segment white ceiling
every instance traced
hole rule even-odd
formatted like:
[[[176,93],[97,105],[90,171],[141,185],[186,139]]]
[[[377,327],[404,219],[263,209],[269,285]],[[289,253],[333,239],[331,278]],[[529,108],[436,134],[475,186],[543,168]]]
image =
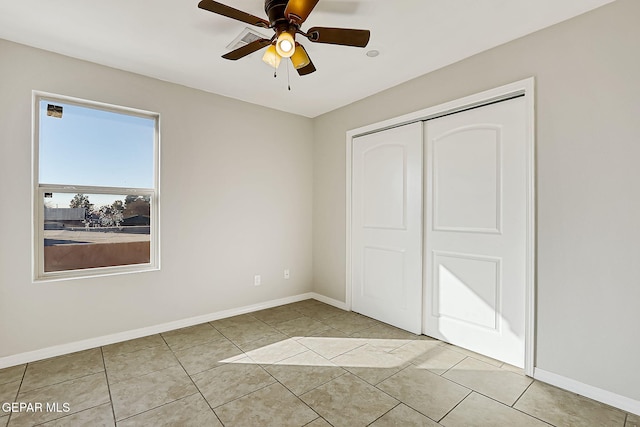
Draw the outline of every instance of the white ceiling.
[[[493,47],[599,7],[614,0],[321,0],[303,26],[303,30],[315,26],[371,29],[371,41],[366,49],[311,43],[300,37],[318,71],[302,78],[293,69],[289,70],[291,91],[287,90],[287,68],[281,65],[276,80],[271,69],[261,61],[262,50],[238,61],[228,61],[219,57],[229,51],[225,48],[247,25],[197,8],[198,0],[0,0],[0,37],[9,40],[269,107],[310,117],[314,117]],[[263,0],[223,0],[228,5],[266,19]],[[371,49],[380,50],[379,57],[369,58],[364,54]],[[271,30],[255,28],[269,36]]]

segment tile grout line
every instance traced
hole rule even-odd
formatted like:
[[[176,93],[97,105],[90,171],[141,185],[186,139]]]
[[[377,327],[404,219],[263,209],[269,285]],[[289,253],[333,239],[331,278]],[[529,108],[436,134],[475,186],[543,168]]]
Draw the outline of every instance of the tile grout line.
[[[127,377],[116,381],[111,381],[115,384],[125,382],[135,378],[139,378],[172,368],[172,366],[160,368],[149,371],[142,374],[135,374],[129,373]],[[161,346],[160,343],[159,345],[140,349],[116,355],[116,356],[120,356],[125,354],[130,355],[140,352],[147,351],[154,349]],[[180,363],[170,346],[165,342],[165,346],[172,354],[178,363]],[[103,361],[105,368],[104,372],[107,373],[106,364],[104,360],[104,353],[103,355]],[[160,337],[164,340],[162,336]]]
[[[304,427],[311,425],[314,422],[320,419],[326,422],[327,425],[331,427],[334,427],[334,424],[332,424],[327,420],[324,417],[320,416],[319,417],[311,421],[303,426]]]
[[[354,374],[352,374],[363,381],[368,384],[385,394],[402,403],[405,403],[408,407],[408,404],[404,402],[392,395],[386,391],[378,387],[378,385],[387,380],[397,375],[398,375],[405,370],[409,368],[409,366],[406,366],[383,380],[379,382],[375,385],[370,384],[370,383]]]
[[[214,408],[211,405],[205,398],[205,400],[209,406],[214,412],[215,414],[215,409],[226,405],[248,396],[258,391],[262,390],[271,386],[279,382],[274,378],[274,382],[271,383],[260,387],[256,389],[242,395],[234,398],[219,405]],[[222,420],[220,420],[223,425]],[[217,418],[217,413],[216,416]]]
[[[284,384],[281,382],[273,375],[265,369],[263,368],[276,382],[278,384],[279,384],[289,392],[293,396],[300,402],[308,408],[320,418],[324,419],[320,414],[297,395]],[[307,425],[316,420],[318,418],[315,418],[315,419],[304,425]],[[336,378],[334,378],[322,384],[321,385],[325,384],[331,381]],[[301,394],[305,394],[312,390],[308,390]],[[320,386],[320,385],[318,386],[314,388],[314,389]]]
[[[542,419],[537,416],[524,411],[518,408],[515,408],[515,406],[518,402],[524,395],[529,389],[537,380],[534,379],[518,398],[511,407],[513,409],[523,414],[533,418],[542,422],[550,426],[557,427],[553,424]]]
[[[258,341],[269,336],[263,336],[263,337],[248,341],[241,344],[236,342],[224,333],[223,328],[216,327],[215,325],[211,324],[213,322],[207,322],[225,338],[228,340],[240,350],[246,354],[246,352],[239,346],[241,345],[245,346]],[[249,313],[247,313],[239,316],[247,316],[247,315],[252,317],[256,320],[262,323],[270,328],[275,330],[283,335],[288,337],[288,335],[282,332],[273,326],[272,326],[261,320],[256,318]]]
[[[191,395],[183,397],[185,398],[192,396],[196,394],[199,394],[209,407],[214,415],[218,420],[223,427],[224,424],[208,401],[202,393],[202,392],[177,356],[175,354],[174,350],[171,348],[162,334],[160,336],[176,359],[179,365],[183,370],[195,388],[196,388],[197,392]],[[165,403],[165,405],[171,403],[181,400],[181,398],[172,402]],[[216,330],[218,330],[212,325],[210,325]]]
[[[81,352],[85,352],[93,350],[100,350],[103,366],[103,370],[89,373],[85,375],[82,375],[61,381],[48,384],[32,389],[24,391],[24,393],[29,393],[41,390],[47,387],[56,386],[67,382],[74,381],[103,372],[106,380],[106,368],[104,364],[104,360],[101,347],[95,347],[90,349],[79,351]],[[40,362],[43,362],[50,359],[56,359],[59,357],[67,357],[80,352],[76,352],[45,359],[33,362],[26,363],[25,366],[16,395],[16,401],[23,386],[27,370],[30,365],[36,365]],[[107,403],[111,404],[111,399],[109,396],[109,402],[105,402],[89,408],[86,408],[80,411],[67,413],[62,413],[57,417],[34,425],[40,425],[62,419],[72,415],[80,413],[90,409],[93,409]],[[13,413],[11,411],[7,417],[7,426],[9,426]],[[114,418],[114,424],[115,422],[115,416]]]
[[[371,384],[368,380],[353,372],[346,368],[344,368],[349,374],[353,375],[359,379],[372,386],[376,388],[378,388],[377,385],[380,384],[385,381],[398,374],[408,368],[408,366],[407,366],[393,373],[379,381],[375,384]],[[400,400],[395,397],[393,397],[397,400]],[[384,391],[380,389],[379,389],[379,390]]]
[[[195,392],[193,393],[170,402],[167,402],[163,404],[156,407],[150,408],[143,411],[126,417],[116,421],[119,423],[130,419],[146,413],[150,412],[168,405],[172,403],[178,402],[180,401],[196,395],[200,393],[199,392]]]
[[[195,325],[189,326],[188,327],[175,329],[171,331],[168,331],[161,333],[156,334],[161,337],[164,343],[175,355],[175,351],[179,351],[188,350],[198,346],[205,345],[213,340],[207,340],[206,342],[188,346],[189,347],[183,347],[175,350],[172,346],[168,344],[163,335],[164,333],[177,331],[181,329],[187,329],[207,324],[216,331],[222,335],[222,332],[220,331],[211,324],[211,322],[206,322]],[[134,351],[135,352],[142,350],[145,350],[149,348],[154,348],[160,346],[160,343],[156,346],[148,347],[147,348]],[[223,337],[228,339],[224,334]],[[132,351],[128,353],[133,353]]]
[[[515,406],[518,402],[524,395],[526,393],[536,380],[532,378],[532,379],[531,383],[527,386],[517,398],[511,406],[512,408],[516,409]]]
[[[528,416],[537,420],[549,426],[555,427],[559,427],[555,425],[536,416],[523,411],[517,408],[511,408],[518,412],[524,415]]]
[[[447,342],[435,339],[440,342],[444,348],[473,359],[480,362],[484,363],[496,368],[501,368],[506,363],[488,356],[483,355]],[[486,360],[487,359],[500,363],[497,365]],[[476,355],[480,356],[482,357],[476,357]],[[485,357],[485,360],[481,359]]]
[[[102,370],[100,371],[92,372],[90,373],[71,378],[53,383],[40,386],[36,388],[24,391],[24,393],[29,393],[40,390],[44,389],[44,388],[58,385],[63,384],[67,382],[76,380],[100,373],[106,371]],[[21,386],[22,388],[22,383]]]
[[[327,357],[322,355],[316,351],[314,349],[307,346],[303,343],[299,343],[302,345],[319,356],[333,363],[333,359],[334,359],[341,356],[351,352],[362,347],[366,345],[366,343],[365,343],[350,350],[345,351],[341,353],[330,358]],[[306,338],[316,338],[314,337],[303,337]]]
[[[469,393],[448,411],[438,420],[435,420],[439,423],[458,407],[463,402],[476,391],[472,390],[474,389],[469,389]]]
[[[20,395],[20,391],[22,387],[26,374],[29,364],[30,363],[26,363],[20,381],[14,400],[15,401],[17,401],[18,396]],[[7,424],[5,425],[9,426],[9,424],[13,415],[13,412],[10,412],[7,418]]]
[[[114,405],[110,387],[109,376],[108,378],[106,364],[104,357],[103,347],[100,347],[101,356],[103,364],[104,371],[109,397],[109,402],[111,407],[111,411],[113,416],[114,426],[117,422],[117,418],[116,418]]]
[[[404,403],[398,399],[398,404],[397,404],[387,411],[382,414],[377,418],[367,425],[368,426],[370,426],[379,420],[393,410],[402,404]]]
[[[444,418],[450,412],[456,407],[472,393],[475,391],[464,386],[462,387],[470,391],[469,393],[449,411],[442,417],[438,421],[432,418],[426,414],[415,408],[408,403],[403,401],[388,393],[384,390],[380,388],[376,385],[373,385],[376,389],[384,393],[403,404],[421,414],[433,421],[438,422]],[[399,374],[411,366],[406,366],[406,367],[395,373],[384,380],[379,382],[378,385],[385,381]],[[432,372],[435,376],[437,374]]]
[[[410,367],[411,363],[408,363],[405,367],[391,374],[387,377],[383,379],[375,384],[372,384],[367,380],[343,367],[336,365],[337,367],[342,368],[345,372],[339,376],[335,378],[329,380],[305,392],[304,394],[308,393],[318,388],[323,385],[328,383],[343,375],[350,374],[354,376],[360,380],[382,392],[395,400],[399,402],[394,408],[396,407],[401,404],[406,404],[406,403],[390,395],[386,392],[378,388],[377,385],[386,380]],[[306,347],[311,351],[320,356],[332,362],[336,358],[345,354],[363,347],[369,343],[364,342],[363,344],[354,348],[341,353],[329,359],[321,355],[311,348],[302,343],[301,344]],[[366,338],[354,337],[353,338],[353,334],[371,329],[379,325],[372,325],[357,331],[352,332],[348,337],[354,339],[361,339],[366,340]],[[397,348],[399,348],[410,343],[410,342],[419,341],[418,338],[411,337],[413,338],[407,339],[408,342]],[[333,327],[331,328],[338,330],[343,333],[345,332]],[[392,410],[393,408],[391,408],[388,412]],[[377,419],[373,421],[374,423]],[[330,327],[330,325],[326,325]],[[416,412],[420,413],[419,411]],[[380,415],[383,416],[384,414]]]
[[[334,366],[343,370],[341,374],[322,383],[317,385],[311,389],[307,390],[299,396],[294,393],[294,392],[281,382],[265,368],[262,365],[258,364],[261,368],[265,370],[274,380],[288,391],[299,401],[313,412],[319,416],[306,425],[320,418],[322,419],[330,425],[333,425],[323,417],[313,408],[300,397],[334,380],[347,374],[348,373],[353,374],[346,369],[339,366],[335,365]],[[331,362],[331,360],[321,355],[311,348],[308,347],[302,343],[298,343],[310,351],[315,354]],[[331,326],[325,324],[325,323],[306,315],[303,313],[301,313],[303,317],[322,323],[331,328]],[[359,348],[365,346],[363,345],[356,348]],[[285,335],[289,335],[281,331]],[[297,343],[300,340],[296,340]],[[309,338],[307,337],[301,337],[304,338]],[[255,390],[252,392],[259,391]],[[281,360],[286,360],[286,358]],[[345,352],[340,354],[347,353]],[[338,357],[338,355],[334,357]]]
[[[541,419],[535,416],[523,411],[508,405],[498,400],[479,391],[474,389],[470,389],[472,392],[476,394],[484,397],[491,400],[496,403],[498,404],[514,410],[521,413],[522,414],[538,420],[544,423],[545,424],[553,426],[552,424]],[[527,389],[529,388],[531,384],[527,387]],[[464,386],[467,388],[469,387]]]
[[[75,412],[61,413],[59,417],[48,420],[42,422],[37,424],[33,424],[34,427],[42,425],[51,422],[64,419],[65,418],[74,415],[79,414],[86,411],[103,405],[107,403],[111,405],[113,413],[113,407],[111,399],[110,390],[109,392],[109,402],[104,402],[88,408]],[[96,372],[67,380],[58,383],[50,384],[53,385],[57,385],[62,384],[66,382],[73,381],[103,372],[104,372],[105,376],[105,380],[107,383],[108,391],[109,389],[108,381],[106,377],[106,370],[102,371]],[[51,386],[49,385],[27,391],[27,393],[32,391],[39,390],[46,387]],[[114,426],[115,424],[115,414],[114,416]],[[104,365],[104,359],[103,362]]]
[[[68,357],[77,353],[88,352],[88,351],[101,349],[101,347],[96,347],[84,350],[76,352],[70,353],[60,356],[56,356],[45,359],[27,363],[23,375],[19,389],[20,392],[22,389],[26,375],[26,371],[30,365],[36,365],[42,362],[49,360]],[[104,368],[102,371],[97,371],[71,378],[52,383],[39,386],[22,392],[26,393],[30,393],[37,390],[40,390],[46,387],[62,384],[66,382],[82,378],[102,372],[105,372]]]
[[[398,401],[400,403],[398,404],[403,404],[411,409],[424,416],[430,420],[436,422],[438,422],[426,414],[414,407],[412,405],[393,396],[384,390],[381,389],[376,386],[372,386],[374,387],[379,391]],[[404,369],[400,371],[387,378],[388,379],[404,370]],[[377,384],[379,384],[384,381],[384,380],[379,383]],[[467,397],[466,395],[465,398]]]
[[[301,396],[309,393],[328,383],[349,373],[351,373],[341,368],[345,371],[339,375],[324,382],[310,389],[303,392],[300,396],[295,396],[299,398],[301,397]],[[303,401],[305,404],[307,403]]]
[[[284,384],[281,382],[265,368],[261,366],[276,382],[282,386],[304,405],[319,416],[317,418],[321,418],[331,425],[333,425],[330,423],[309,405],[305,401],[301,399],[301,396],[326,384],[346,374],[348,371],[341,367],[335,365],[336,368],[340,368],[344,371],[341,374],[322,383],[317,385],[311,389],[307,390],[299,396],[297,395]],[[307,351],[310,351],[319,356],[329,361],[332,361],[317,353],[312,349],[299,342],[299,340],[294,340],[298,343],[307,349]],[[301,313],[302,317],[308,318],[312,320],[319,321]],[[310,423],[316,420],[314,418]],[[286,360],[286,358],[281,360]]]
[[[89,408],[87,408],[77,412],[64,414],[64,415],[58,418],[53,419],[45,421],[42,422],[37,424],[33,424],[32,427],[42,426],[42,425],[56,421],[59,421],[64,419],[65,418],[85,412],[107,404],[111,405],[111,403],[110,402],[106,402]],[[115,425],[115,419],[114,421],[114,427]]]
[[[453,381],[448,378],[444,377],[444,375],[450,371],[464,361],[470,356],[465,355],[465,356],[463,359],[456,363],[455,364],[438,375],[442,377],[451,381]]]
[[[101,373],[104,373],[106,378],[106,372],[104,370],[80,376],[69,379],[55,383],[45,385],[32,390],[28,390],[24,393],[29,393],[41,390],[47,387],[55,386],[63,384],[69,382],[74,381],[94,375]],[[32,426],[42,425],[42,424],[62,419],[69,416],[83,412],[86,410],[96,408],[94,407],[100,406],[107,403],[111,403],[111,398],[110,401],[102,403],[92,407],[81,410],[81,411],[65,413],[61,413],[59,417],[37,424],[33,424]],[[13,413],[10,413],[9,418],[10,418]],[[10,422],[10,419],[7,421]]]
[[[529,384],[512,405],[509,405],[503,402],[498,400],[498,399],[488,395],[465,384],[459,382],[454,379],[447,377],[442,376],[448,372],[460,363],[462,363],[462,361],[452,367],[441,375],[443,379],[447,380],[462,387],[469,389],[476,393],[494,401],[501,404],[514,409],[513,406],[526,390],[530,387],[532,383]],[[470,357],[472,356],[467,356]]]
[[[325,418],[303,400],[302,401],[301,396],[310,392],[340,377],[348,373],[348,371],[341,367],[334,365],[335,367],[344,370],[341,374],[336,377],[330,379],[306,391],[299,396],[294,393],[287,387],[276,378],[274,377],[275,380],[284,387],[301,402],[307,407],[315,413],[318,414],[318,418],[315,419],[304,425],[307,426],[319,419],[321,419],[326,422],[330,426],[334,426]],[[331,328],[331,326],[325,323],[321,320],[307,315],[297,310],[292,309],[299,312],[303,316],[310,319],[321,323]],[[310,348],[301,343],[300,344],[305,347],[310,351],[319,356],[331,362],[331,360],[321,355]],[[307,337],[301,337],[304,338],[309,338]]]
[[[546,424],[551,425],[551,424],[535,416],[520,410],[514,407],[516,404],[531,386],[535,381],[534,379],[520,394],[513,404],[509,405],[494,398],[488,395],[466,385],[444,376],[443,375],[468,358],[473,358],[474,360],[478,360],[471,356],[467,356],[467,357],[453,366],[441,375],[445,379],[450,381],[453,383],[461,386],[468,389],[477,394],[485,397],[499,404],[503,405],[507,407],[515,410],[523,414],[539,420]],[[466,396],[464,400],[469,396]]]
[[[263,389],[268,387],[276,383],[281,383],[270,373],[256,362],[253,366],[257,366],[266,372],[275,382],[262,387],[260,387],[248,393],[242,395],[216,406],[217,409],[227,404],[235,401]],[[191,382],[207,404],[213,413],[220,423],[224,426],[224,424],[216,412],[214,407],[209,402],[200,389],[192,377],[187,371],[180,361],[176,356],[180,365],[185,372]],[[249,357],[246,352],[239,347],[235,342],[228,337],[219,329],[210,322],[205,322],[207,323],[225,337],[232,344],[246,356],[244,357]],[[224,364],[199,372],[196,375],[203,372],[210,371],[233,363],[224,363]],[[241,316],[248,315],[261,322],[267,324],[248,313],[240,315]],[[174,355],[175,357],[175,354],[171,348],[169,347]],[[169,346],[168,342],[166,346]],[[164,337],[161,338],[164,340]],[[252,342],[257,340],[253,340]]]

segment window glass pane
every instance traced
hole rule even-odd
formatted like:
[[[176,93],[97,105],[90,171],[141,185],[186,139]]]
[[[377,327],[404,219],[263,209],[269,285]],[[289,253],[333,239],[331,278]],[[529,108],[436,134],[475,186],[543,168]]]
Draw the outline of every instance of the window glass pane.
[[[153,169],[154,165],[155,119],[130,115],[63,103],[53,100],[41,100],[39,106],[39,184],[50,184],[137,188],[154,188]]]
[[[44,272],[60,271],[137,264],[146,264],[150,262],[151,195],[96,194],[57,193],[44,193],[44,228],[43,232],[44,258]]]

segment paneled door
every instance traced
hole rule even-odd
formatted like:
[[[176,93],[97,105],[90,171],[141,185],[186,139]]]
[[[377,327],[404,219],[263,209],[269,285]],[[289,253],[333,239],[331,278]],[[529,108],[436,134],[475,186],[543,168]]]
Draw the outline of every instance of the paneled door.
[[[525,317],[527,202],[526,112],[524,96],[435,119],[425,122],[426,159],[425,218],[425,334],[520,367],[524,366],[525,342]]]
[[[422,326],[422,191],[422,123],[414,123],[353,139],[352,152],[352,281],[353,285],[352,310],[409,331],[420,334]]]

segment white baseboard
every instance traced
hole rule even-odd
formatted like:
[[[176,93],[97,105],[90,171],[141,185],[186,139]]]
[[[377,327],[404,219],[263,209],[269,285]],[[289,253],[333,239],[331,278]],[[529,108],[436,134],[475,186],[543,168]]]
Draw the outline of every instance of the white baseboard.
[[[327,297],[323,295],[312,292],[310,297],[319,301],[343,310],[349,311],[346,303],[332,298]]]
[[[640,415],[640,401],[629,398],[612,392],[579,382],[575,380],[550,372],[535,367],[534,372],[534,378],[538,380],[566,390],[606,404],[611,406],[633,414]]]
[[[0,357],[0,369],[84,350],[156,334],[234,316],[313,298],[331,305],[336,305],[330,301],[341,304],[339,301],[332,300],[314,293],[305,293],[297,295],[233,309],[225,310],[208,314],[151,326],[74,342],[17,354],[4,357]]]

